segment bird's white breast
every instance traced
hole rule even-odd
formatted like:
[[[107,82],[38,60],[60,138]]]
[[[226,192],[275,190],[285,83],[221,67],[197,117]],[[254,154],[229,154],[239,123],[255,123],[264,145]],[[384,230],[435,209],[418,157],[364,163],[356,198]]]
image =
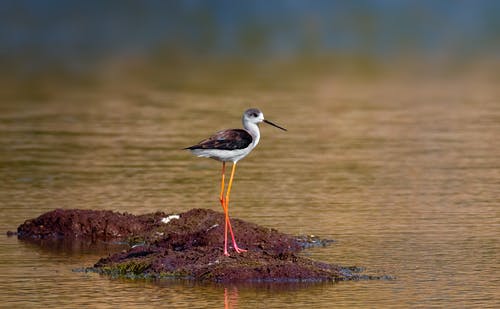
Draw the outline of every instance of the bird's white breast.
[[[248,155],[255,146],[251,143],[247,148],[232,150],[208,149],[192,149],[191,152],[195,155],[199,157],[205,157],[214,159],[220,161],[229,162],[227,161],[236,162]]]

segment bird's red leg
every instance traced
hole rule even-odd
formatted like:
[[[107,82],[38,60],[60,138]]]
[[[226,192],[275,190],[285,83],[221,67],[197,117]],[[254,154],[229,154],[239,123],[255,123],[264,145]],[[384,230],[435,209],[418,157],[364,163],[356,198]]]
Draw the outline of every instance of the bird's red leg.
[[[234,236],[229,217],[229,209],[228,211],[230,193],[236,167],[236,163],[233,163],[231,174],[226,194],[225,203],[225,212],[227,225],[229,226],[229,230],[231,234],[233,245],[234,248],[237,253],[246,252],[247,250],[242,249],[238,247]]]
[[[226,208],[224,195],[225,183],[225,162],[222,162],[222,166],[221,181],[221,188],[220,195],[219,199],[224,212],[224,213],[226,212]]]
[[[228,220],[227,208],[226,203],[224,197],[225,177],[225,162],[222,162],[222,174],[220,198],[220,202],[225,214],[225,219],[224,240],[224,255],[229,256],[229,254],[227,248],[227,240]]]

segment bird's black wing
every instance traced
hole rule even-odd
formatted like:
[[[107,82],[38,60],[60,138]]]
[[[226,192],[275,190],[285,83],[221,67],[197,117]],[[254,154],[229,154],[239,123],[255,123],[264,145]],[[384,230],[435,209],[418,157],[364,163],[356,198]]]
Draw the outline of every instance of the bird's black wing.
[[[185,148],[190,150],[197,149],[211,149],[228,150],[243,149],[247,147],[251,144],[253,139],[251,135],[245,130],[241,129],[233,129],[227,130],[220,131],[208,138],[202,141],[195,145]]]

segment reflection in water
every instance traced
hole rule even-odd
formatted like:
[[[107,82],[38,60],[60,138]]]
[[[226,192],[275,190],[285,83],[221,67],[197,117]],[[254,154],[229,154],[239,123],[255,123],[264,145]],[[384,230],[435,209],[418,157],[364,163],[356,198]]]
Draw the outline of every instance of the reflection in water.
[[[224,308],[228,309],[231,308],[238,308],[238,290],[236,286],[233,286],[230,288],[230,292],[228,292],[228,288],[226,287],[224,287]]]
[[[28,249],[48,255],[71,255],[78,256],[88,254],[105,256],[111,253],[114,253],[129,248],[128,244],[122,243],[115,243],[95,242],[78,240],[64,239],[58,239],[54,240],[50,239],[23,239],[18,241]]]
[[[243,87],[231,93],[175,92],[153,87],[130,90],[102,89],[91,94],[71,93],[44,102],[25,101],[2,105],[0,117],[0,191],[2,212],[0,230],[12,230],[23,221],[55,208],[107,209],[137,214],[157,211],[182,212],[195,207],[219,209],[219,183],[214,182],[220,172],[214,160],[193,160],[182,148],[201,137],[199,132],[212,132],[229,127],[239,127],[240,112],[250,106],[258,106],[270,117],[281,119],[289,134],[272,134],[272,128],[261,127],[262,140],[258,150],[239,163],[238,185],[232,191],[232,215],[292,234],[312,234],[336,240],[332,246],[307,250],[304,254],[316,259],[348,266],[365,266],[368,273],[394,275],[397,280],[348,282],[287,287],[278,291],[261,287],[200,285],[188,282],[159,283],[146,281],[114,280],[93,274],[75,273],[70,270],[93,264],[108,251],[96,255],[83,246],[80,253],[68,254],[71,249],[60,243],[50,250],[19,241],[15,238],[0,237],[0,297],[7,306],[30,307],[112,307],[165,306],[222,307],[222,293],[228,306],[281,308],[285,307],[358,307],[421,306],[482,307],[498,303],[498,229],[499,164],[500,98],[498,87],[483,80],[447,82],[383,81],[369,83],[321,80],[309,88],[256,91]]]

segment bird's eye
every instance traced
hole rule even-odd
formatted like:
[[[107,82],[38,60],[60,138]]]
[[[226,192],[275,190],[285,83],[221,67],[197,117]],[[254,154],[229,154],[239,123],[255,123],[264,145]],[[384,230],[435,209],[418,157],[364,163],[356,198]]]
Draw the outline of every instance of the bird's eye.
[[[258,118],[258,114],[256,113],[252,113],[251,116],[256,118],[257,116]]]

